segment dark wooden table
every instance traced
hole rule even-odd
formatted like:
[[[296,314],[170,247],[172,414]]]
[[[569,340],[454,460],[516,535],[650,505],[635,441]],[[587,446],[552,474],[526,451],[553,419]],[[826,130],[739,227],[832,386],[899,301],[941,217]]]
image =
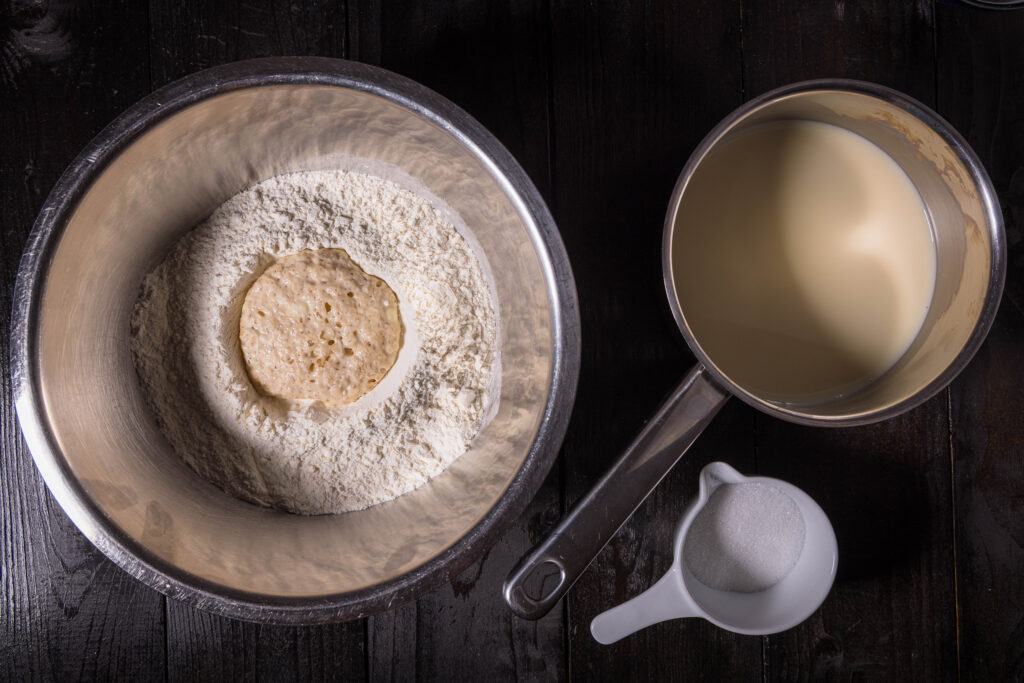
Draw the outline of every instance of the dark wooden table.
[[[492,680],[1024,680],[1024,12],[986,12],[943,0],[707,0],[585,3],[524,1],[415,3],[375,0],[306,6],[290,1],[119,0],[77,2],[7,0],[0,11],[0,181],[3,279],[0,294],[2,397],[0,679],[249,680],[253,679]],[[450,583],[410,603],[365,620],[323,627],[274,627],[231,621],[177,603],[135,581],[93,549],[50,497],[23,443],[11,404],[6,331],[18,259],[37,211],[62,170],[90,138],[133,101],[174,79],[214,64],[282,53],[336,56],[377,64],[418,80],[461,105],[498,136],[524,166],[551,205],[574,268],[582,308],[583,363],[574,415],[558,463],[528,511],[482,559]],[[505,609],[498,592],[507,570],[602,473],[692,361],[663,300],[659,252],[662,217],[672,184],[693,147],[718,120],[746,99],[787,82],[825,76],[861,78],[892,86],[932,106],[964,133],[987,167],[1002,200],[1010,252],[1007,287],[995,326],[978,356],[950,388],[901,418],[866,428],[829,430],[799,427],[761,415],[738,401],[731,402],[696,446],[605,549],[561,606],[537,623],[518,620]],[[590,639],[590,618],[647,587],[670,566],[672,529],[696,486],[696,472],[712,459],[793,481],[822,502],[838,533],[841,562],[836,585],[823,607],[800,627],[766,638],[736,636],[694,619],[661,624],[607,648]]]

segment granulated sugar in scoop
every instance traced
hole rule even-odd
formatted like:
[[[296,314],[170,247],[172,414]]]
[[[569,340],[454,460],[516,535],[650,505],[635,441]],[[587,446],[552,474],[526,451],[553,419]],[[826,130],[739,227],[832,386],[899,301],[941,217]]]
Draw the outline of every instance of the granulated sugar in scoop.
[[[659,580],[641,594],[596,616],[591,623],[591,633],[597,641],[607,645],[654,623],[676,618],[701,617],[726,630],[749,635],[766,635],[787,630],[807,619],[824,601],[836,576],[838,552],[836,537],[824,510],[805,492],[785,481],[766,477],[746,477],[724,462],[711,462],[700,471],[698,496],[687,508],[675,533],[673,565]]]
[[[784,578],[793,568],[802,553],[805,537],[805,522],[796,503],[789,495],[775,487],[756,482],[719,485],[693,522],[685,542],[683,553],[686,566],[698,581],[713,589],[737,592],[758,592],[771,587]]]

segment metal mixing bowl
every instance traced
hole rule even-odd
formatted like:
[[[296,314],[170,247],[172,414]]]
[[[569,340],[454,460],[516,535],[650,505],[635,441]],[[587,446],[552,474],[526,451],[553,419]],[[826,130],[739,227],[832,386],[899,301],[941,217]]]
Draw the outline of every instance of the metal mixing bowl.
[[[570,414],[579,366],[579,321],[573,277],[555,225],[541,197],[518,164],[490,134],[459,108],[418,84],[380,69],[338,60],[276,57],[213,68],[169,85],[138,103],[105,129],[70,166],[51,193],[36,223],[18,274],[12,335],[15,399],[22,430],[46,483],[69,517],[96,546],[130,574],[170,596],[225,615],[264,622],[311,623],[355,618],[406,601],[452,577],[481,555],[533,497],[556,456]],[[227,495],[193,473],[170,448],[147,409],[128,346],[129,321],[142,279],[185,232],[240,189],[277,174],[300,169],[351,167],[395,166],[449,205],[467,223],[491,267],[499,307],[502,366],[500,405],[496,416],[449,469],[419,489],[366,511],[305,518],[253,505]]]

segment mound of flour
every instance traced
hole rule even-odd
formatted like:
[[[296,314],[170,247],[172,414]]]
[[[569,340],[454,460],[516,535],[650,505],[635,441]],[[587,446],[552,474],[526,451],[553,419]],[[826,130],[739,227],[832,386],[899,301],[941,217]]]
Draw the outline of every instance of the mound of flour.
[[[302,514],[334,513],[362,509],[413,490],[444,470],[462,454],[493,410],[492,375],[497,375],[495,306],[480,264],[469,244],[442,212],[421,197],[381,178],[342,170],[291,173],[269,179],[234,196],[178,242],[163,262],[145,278],[132,320],[132,350],[140,378],[160,426],[173,447],[194,470],[223,489],[246,500]],[[329,409],[319,402],[294,402],[260,395],[247,377],[238,341],[240,309],[247,287],[277,258],[306,249],[342,248],[367,272],[382,278],[396,291],[406,331],[398,361],[378,387],[349,407]]]

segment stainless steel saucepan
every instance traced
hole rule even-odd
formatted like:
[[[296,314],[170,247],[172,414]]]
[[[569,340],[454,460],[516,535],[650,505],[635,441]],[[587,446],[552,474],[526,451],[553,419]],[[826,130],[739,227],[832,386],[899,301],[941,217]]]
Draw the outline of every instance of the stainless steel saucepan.
[[[927,107],[891,89],[868,83],[845,80],[821,80],[792,84],[756,98],[732,113],[703,140],[684,167],[671,198],[665,220],[662,257],[666,292],[674,317],[697,362],[615,464],[575,506],[552,533],[514,567],[504,586],[505,599],[517,615],[539,619],[562,597],[605,544],[685,452],[731,395],[768,414],[800,424],[823,426],[861,425],[887,419],[917,406],[945,387],[973,357],[994,320],[1005,277],[1005,246],[1001,215],[991,182],[972,150],[953,128]],[[888,154],[905,172],[922,198],[931,224],[936,252],[936,279],[932,301],[921,328],[903,357],[889,370],[854,393],[791,404],[747,390],[719,366],[690,326],[677,286],[677,272],[688,247],[677,229],[679,210],[697,168],[714,149],[738,133],[766,122],[796,120],[816,121],[839,126],[864,137]]]

